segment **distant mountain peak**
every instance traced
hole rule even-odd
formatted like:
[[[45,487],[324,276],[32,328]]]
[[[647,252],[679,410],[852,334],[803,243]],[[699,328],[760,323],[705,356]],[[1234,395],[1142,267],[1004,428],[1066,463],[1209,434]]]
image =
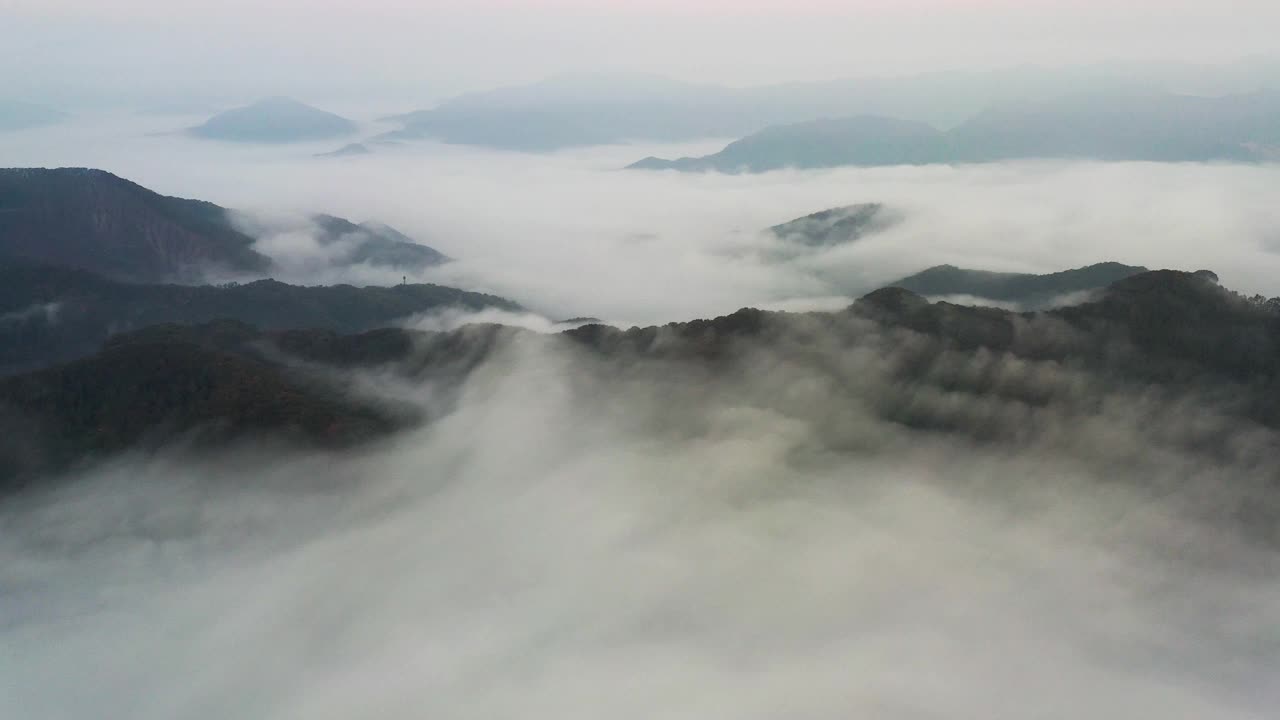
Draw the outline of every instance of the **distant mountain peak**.
[[[189,130],[194,135],[205,138],[241,142],[286,143],[330,139],[354,133],[359,128],[351,120],[284,96],[273,96],[242,107],[235,108],[216,115],[201,125]]]

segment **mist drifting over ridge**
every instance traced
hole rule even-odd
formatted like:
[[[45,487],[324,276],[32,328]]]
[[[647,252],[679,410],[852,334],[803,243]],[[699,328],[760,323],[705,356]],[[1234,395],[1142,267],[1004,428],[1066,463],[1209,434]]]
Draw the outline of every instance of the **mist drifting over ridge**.
[[[1269,195],[1276,181],[1276,166],[1033,162],[978,166],[782,171],[752,177],[656,175],[615,171],[640,150],[626,145],[533,156],[427,143],[319,164],[311,148],[213,147],[174,136],[150,136],[147,129],[172,128],[173,119],[120,119],[83,125],[75,134],[53,129],[0,137],[0,147],[15,165],[103,167],[159,192],[211,200],[223,206],[274,213],[332,213],[360,222],[372,219],[387,223],[457,260],[414,278],[506,296],[555,320],[586,315],[624,324],[649,324],[725,314],[741,307],[810,298],[853,297],[933,265],[946,264],[997,271],[1052,272],[1108,260],[1151,267],[1214,268],[1228,286],[1250,294],[1278,295],[1275,228],[1280,220]],[[856,243],[778,265],[759,262],[777,244],[764,229],[820,210],[864,202],[880,202],[904,214],[903,222]],[[395,283],[404,274],[364,267],[324,272],[299,257],[302,274],[277,278],[293,283]],[[714,143],[662,152],[692,155]]]
[[[120,458],[83,478],[4,507],[6,576],[13,608],[2,643],[12,709],[42,716],[216,717],[238,712],[276,717],[418,717],[423,711],[458,717],[553,714],[772,717],[781,712],[822,717],[854,711],[882,717],[1076,717],[1082,709],[1097,717],[1258,718],[1275,700],[1268,680],[1277,649],[1256,631],[1276,621],[1273,546],[1239,512],[1274,510],[1266,458],[1276,433],[1227,415],[1192,395],[1166,394],[1087,367],[960,351],[923,335],[854,318],[783,315],[762,339],[724,337],[726,354],[711,362],[602,356],[533,335],[516,335],[467,380],[453,410],[433,425],[357,454],[333,457],[243,453],[204,459],[171,453]],[[890,419],[896,406],[960,421],[955,433],[920,433]],[[430,407],[439,397],[430,386],[384,376],[372,385]],[[1071,331],[1047,318],[1028,323],[1027,337],[1069,344]],[[1197,443],[1210,426],[1235,439],[1212,454]]]
[[[0,64],[0,217],[0,719],[459,719],[1264,720],[1280,705],[1280,404],[1280,151],[1271,119],[1280,85],[1276,2],[1041,0],[654,0],[639,4],[554,0],[161,3],[10,0],[0,34],[13,61]],[[697,173],[623,171],[644,156],[677,160]],[[776,128],[748,162],[714,155]],[[890,152],[891,140],[918,137],[928,152]]]

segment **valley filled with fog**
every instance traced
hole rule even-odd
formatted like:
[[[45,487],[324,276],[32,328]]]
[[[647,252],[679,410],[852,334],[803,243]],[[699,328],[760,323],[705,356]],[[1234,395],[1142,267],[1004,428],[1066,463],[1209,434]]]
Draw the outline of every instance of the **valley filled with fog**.
[[[587,316],[622,324],[655,324],[724,314],[745,306],[790,308],[829,307],[939,263],[984,270],[1047,273],[1110,260],[1155,268],[1214,269],[1226,285],[1246,294],[1280,295],[1280,211],[1272,197],[1280,172],[1275,166],[1041,161],[977,165],[839,169],[740,175],[623,172],[626,162],[650,151],[679,155],[722,145],[718,141],[675,147],[604,146],[540,154],[505,152],[426,142],[386,147],[364,157],[316,158],[334,142],[279,147],[202,141],[174,132],[195,120],[185,117],[108,116],[70,125],[0,136],[0,151],[11,166],[100,167],[165,194],[199,198],[269,216],[326,212],[387,223],[458,260],[417,278],[507,296],[554,320]],[[880,202],[903,213],[904,222],[859,242],[779,263],[761,262],[773,241],[761,233],[772,225],[830,207]],[[276,279],[299,284],[393,284],[404,273],[360,267],[318,272],[310,262],[319,252],[302,228],[264,242],[285,261]]]
[[[628,84],[586,111],[557,82],[469,95],[431,111],[348,99],[325,112],[282,97],[221,113],[145,112],[91,103],[46,125],[0,131],[0,718],[31,719],[532,719],[1257,720],[1280,707],[1280,235],[1278,146],[1222,140],[1206,162],[1141,162],[1065,155],[972,162],[868,163],[777,170],[631,167],[640,158],[707,158],[742,140],[699,130],[800,111],[797,97],[825,108],[827,86],[685,87],[647,79],[671,107],[711,95],[705,127],[661,104],[652,137],[619,143],[617,129],[651,124],[627,115]],[[927,114],[959,114],[978,94],[935,107],[919,99],[960,80],[925,76],[900,98],[874,82],[868,96]],[[235,139],[265,106],[325,138],[284,142]],[[570,122],[500,102],[563,92]],[[1240,96],[1269,112],[1272,93]]]

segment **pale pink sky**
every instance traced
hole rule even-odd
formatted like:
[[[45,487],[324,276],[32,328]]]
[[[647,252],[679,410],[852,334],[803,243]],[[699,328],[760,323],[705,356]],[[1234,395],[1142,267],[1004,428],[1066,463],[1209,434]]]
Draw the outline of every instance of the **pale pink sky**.
[[[646,71],[694,80],[742,84],[1032,64],[1055,65],[1159,61],[1219,63],[1259,54],[1275,54],[1280,0],[266,0],[0,0],[0,87],[27,94],[79,85],[109,89],[163,88],[177,80],[225,89],[291,89],[325,83],[437,96],[575,71]]]

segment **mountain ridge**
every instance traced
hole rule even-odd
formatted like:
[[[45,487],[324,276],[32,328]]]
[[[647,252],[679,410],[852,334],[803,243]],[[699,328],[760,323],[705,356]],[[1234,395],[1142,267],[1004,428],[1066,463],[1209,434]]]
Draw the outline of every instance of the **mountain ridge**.
[[[84,168],[0,168],[0,255],[87,270],[118,279],[137,282],[198,282],[210,275],[265,275],[273,270],[276,262],[258,249],[262,234],[251,234],[232,219],[230,210],[210,202],[166,196],[104,170]],[[335,260],[417,270],[450,260],[440,252],[418,243],[388,226],[369,222],[358,224],[334,216],[319,214],[309,216],[318,231],[316,241],[323,246],[346,240],[350,253]],[[264,225],[263,234],[273,229]]]
[[[699,392],[717,393],[781,363],[864,403],[884,419],[919,433],[959,433],[981,442],[1018,443],[1049,441],[1062,413],[1086,420],[1109,395],[1125,387],[1174,395],[1190,394],[1224,416],[1280,431],[1280,409],[1268,400],[1280,389],[1280,300],[1261,304],[1218,286],[1210,272],[1148,271],[1116,281],[1094,301],[1060,309],[1024,313],[935,302],[896,286],[877,290],[840,312],[784,313],[747,308],[716,318],[626,330],[593,323],[550,336],[502,326],[468,326],[439,334],[391,328],[346,338],[321,330],[265,333],[242,323],[220,321],[202,326],[157,326],[108,342],[96,356],[0,381],[0,415],[16,426],[0,449],[9,477],[33,477],[148,437],[174,437],[213,423],[223,441],[250,431],[302,431],[311,444],[326,439],[326,428],[346,422],[333,387],[312,397],[299,389],[315,374],[297,360],[337,368],[384,367],[411,377],[448,377],[442,386],[459,392],[468,376],[512,342],[537,343],[581,351],[568,378],[581,383],[587,399],[628,378],[703,377]],[[425,419],[388,404],[379,419],[369,419],[355,402],[352,440],[366,442]],[[878,347],[893,384],[867,387],[856,378],[860,365],[838,362],[844,351]],[[168,390],[115,429],[103,430],[96,419],[128,409],[118,403],[147,396],[138,383],[151,382],[164,377]],[[33,459],[21,428],[54,422],[65,429],[48,456]],[[1199,451],[1238,452],[1229,424],[1219,433],[1205,431],[1169,441],[1190,443]],[[929,393],[943,397],[959,393],[985,399],[958,416],[951,402],[922,403]],[[791,395],[767,393],[739,400],[786,413]],[[840,445],[837,423],[819,430],[819,440]],[[1056,409],[1043,427],[1035,421],[1037,411],[1052,406]],[[24,413],[55,420],[23,424]],[[903,398],[893,382],[914,389]]]

